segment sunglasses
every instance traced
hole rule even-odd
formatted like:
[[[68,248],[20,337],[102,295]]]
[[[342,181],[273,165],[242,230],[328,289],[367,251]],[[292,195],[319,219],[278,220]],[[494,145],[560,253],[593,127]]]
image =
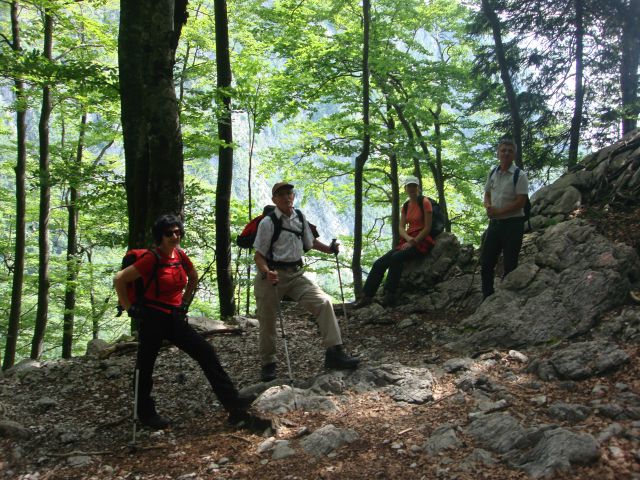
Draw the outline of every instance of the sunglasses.
[[[184,236],[183,235],[183,232],[179,229],[175,228],[177,229],[170,230],[163,232],[163,235],[166,237],[173,237],[174,235],[180,237]]]

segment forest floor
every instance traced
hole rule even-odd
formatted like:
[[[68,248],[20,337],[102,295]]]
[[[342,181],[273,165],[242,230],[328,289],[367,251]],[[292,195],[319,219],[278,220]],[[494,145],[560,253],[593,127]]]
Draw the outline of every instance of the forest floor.
[[[96,374],[96,365],[81,357],[72,361],[73,368],[60,366],[61,374],[41,377],[38,382],[22,382],[12,377],[0,378],[0,404],[7,419],[14,420],[37,433],[29,440],[14,441],[0,437],[0,478],[35,479],[144,479],[183,478],[298,479],[439,478],[467,480],[528,478],[525,473],[511,469],[499,461],[470,471],[458,467],[478,445],[460,429],[463,447],[430,457],[421,447],[438,425],[448,423],[465,427],[473,407],[470,401],[460,403],[454,376],[435,367],[434,401],[421,405],[399,403],[380,392],[350,393],[335,412],[306,412],[298,410],[278,416],[280,426],[274,434],[280,439],[295,438],[304,427],[310,432],[328,424],[357,431],[359,439],[320,459],[301,452],[280,461],[256,452],[264,437],[227,427],[225,412],[216,403],[196,365],[173,347],[162,351],[156,370],[154,391],[161,413],[174,419],[171,427],[163,433],[140,431],[135,451],[131,449],[130,378],[111,380]],[[493,381],[507,388],[511,399],[509,413],[525,425],[560,423],[547,416],[548,404],[559,401],[589,405],[595,386],[605,386],[604,395],[616,396],[616,385],[625,384],[633,392],[640,395],[640,345],[621,345],[632,358],[628,366],[607,376],[583,380],[571,392],[561,388],[557,382],[541,382],[503,351],[492,352],[497,364],[485,373]],[[400,331],[395,324],[383,325],[352,323],[342,327],[348,349],[366,362],[369,357],[411,366],[440,365],[457,355],[432,343],[429,326],[456,323],[465,315],[440,313],[423,315],[423,323]],[[317,329],[309,316],[288,303],[283,309],[294,378],[307,379],[322,373],[323,351]],[[593,465],[579,468],[553,478],[604,479],[640,478],[638,443],[622,437],[613,437],[600,444],[601,459]],[[258,382],[257,331],[254,327],[240,336],[218,336],[211,340],[228,372],[241,388]],[[606,214],[583,212],[603,232],[638,248],[640,208],[621,213]],[[612,421],[593,414],[580,424],[580,431],[597,437]],[[67,392],[58,398],[58,415],[44,414],[37,401],[60,391]],[[76,431],[76,436],[66,443],[59,432],[54,442],[48,431]],[[69,465],[70,458],[89,456],[89,463],[80,467]],[[280,343],[279,374],[286,376],[284,353]],[[540,349],[520,350],[531,358],[543,353]],[[516,373],[518,382],[504,382],[506,372]],[[124,365],[134,365],[132,352],[121,358]],[[186,372],[186,384],[179,383],[177,373]],[[545,406],[531,400],[546,395]],[[340,316],[341,305],[335,307]]]

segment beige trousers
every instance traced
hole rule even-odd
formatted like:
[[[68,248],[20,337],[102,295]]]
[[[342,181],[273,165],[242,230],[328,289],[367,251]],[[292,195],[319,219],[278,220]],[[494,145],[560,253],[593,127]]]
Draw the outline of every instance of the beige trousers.
[[[254,280],[254,290],[257,307],[257,315],[259,322],[259,332],[260,354],[262,365],[276,362],[276,344],[279,303],[285,294],[296,301],[304,308],[315,316],[323,341],[324,347],[326,348],[343,343],[338,323],[335,315],[330,297],[309,279],[304,276],[302,268],[297,271],[282,269],[278,269],[279,283],[275,286],[258,274]]]

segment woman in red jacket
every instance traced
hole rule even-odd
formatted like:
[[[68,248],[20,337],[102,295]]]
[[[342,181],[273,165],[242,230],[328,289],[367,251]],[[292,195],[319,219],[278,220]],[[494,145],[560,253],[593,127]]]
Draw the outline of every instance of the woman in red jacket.
[[[255,430],[262,430],[271,425],[268,421],[252,415],[247,412],[253,398],[240,397],[236,388],[221,365],[213,347],[189,325],[186,319],[186,310],[196,288],[198,275],[190,259],[178,246],[184,235],[184,227],[179,218],[173,215],[162,215],[155,222],[152,229],[152,235],[157,248],[139,257],[133,264],[118,272],[113,279],[120,305],[134,318],[139,320],[137,366],[139,371],[137,412],[140,423],[155,429],[166,428],[170,421],[158,414],[151,396],[153,368],[163,340],[168,340],[199,363],[215,394],[229,414],[228,422]],[[127,294],[127,285],[142,276],[145,288],[143,301],[132,305]]]

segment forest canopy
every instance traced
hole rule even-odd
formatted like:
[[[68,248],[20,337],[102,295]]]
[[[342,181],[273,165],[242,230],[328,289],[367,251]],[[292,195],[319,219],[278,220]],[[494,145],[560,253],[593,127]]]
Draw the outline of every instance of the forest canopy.
[[[582,155],[612,142],[637,127],[638,62],[640,58],[640,0],[466,0],[316,0],[300,1],[146,0],[33,0],[0,3],[0,79],[4,114],[0,126],[0,198],[5,234],[0,241],[1,343],[4,369],[23,358],[69,357],[83,353],[88,340],[99,337],[110,341],[130,331],[129,321],[116,316],[116,298],[110,281],[128,247],[147,245],[153,213],[169,209],[183,215],[187,232],[183,244],[203,276],[191,312],[210,317],[252,313],[251,255],[232,244],[237,233],[270,202],[270,186],[283,178],[295,184],[298,204],[328,242],[335,237],[344,245],[339,261],[348,299],[360,291],[362,275],[375,258],[397,241],[398,210],[404,200],[401,179],[410,174],[421,179],[423,191],[442,205],[450,230],[463,242],[478,244],[485,222],[481,192],[501,137],[513,138],[518,146],[518,162],[536,189],[574,166]],[[311,255],[306,261],[330,295],[340,298],[336,263]]]

